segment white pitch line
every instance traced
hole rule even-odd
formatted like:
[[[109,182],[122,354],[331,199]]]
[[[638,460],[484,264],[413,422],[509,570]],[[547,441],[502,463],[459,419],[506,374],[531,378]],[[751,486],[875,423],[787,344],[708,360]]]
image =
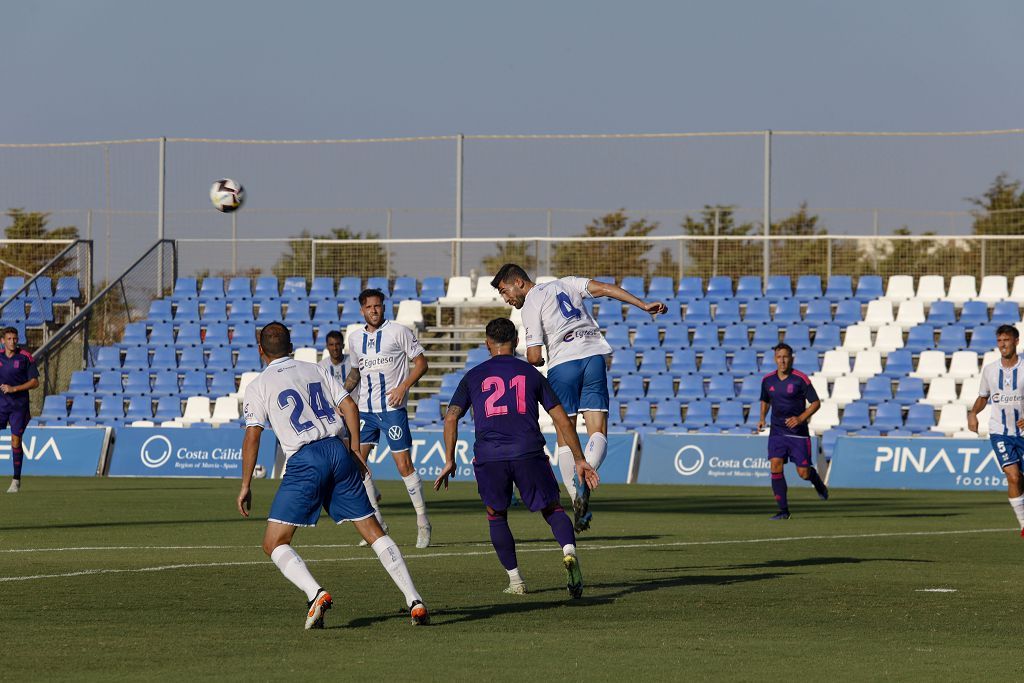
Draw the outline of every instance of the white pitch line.
[[[699,541],[685,541],[661,543],[647,543],[582,546],[587,552],[609,550],[657,548],[711,545],[748,544],[813,540],[840,540],[888,537],[906,537],[974,534],[1015,531],[1008,528],[906,532],[888,532],[867,534],[814,535],[770,538]],[[165,565],[137,568],[104,568],[52,574],[0,577],[0,583],[106,574],[155,572],[168,570],[215,567],[265,565],[267,560],[256,561],[192,563]],[[481,551],[419,553],[406,555],[410,559],[427,559],[491,555],[494,551],[489,549]],[[306,563],[322,563],[378,560],[375,556],[363,556],[344,558],[310,559]],[[557,547],[538,548],[516,548],[521,553],[558,551]],[[217,546],[167,546],[176,549],[203,549]],[[123,547],[99,547],[103,549],[146,549],[146,546],[138,547],[127,546]],[[254,549],[254,546],[222,546],[222,548],[243,548]],[[348,546],[303,546],[309,548],[352,547]],[[162,548],[157,545],[147,548]],[[30,552],[36,549],[21,549]]]

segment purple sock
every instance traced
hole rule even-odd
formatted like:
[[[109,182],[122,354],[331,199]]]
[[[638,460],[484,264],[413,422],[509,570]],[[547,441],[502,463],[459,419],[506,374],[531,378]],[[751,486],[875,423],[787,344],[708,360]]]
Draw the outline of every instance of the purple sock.
[[[561,547],[570,544],[575,544],[575,537],[573,525],[561,506],[557,506],[550,511],[543,513],[545,519],[550,526],[556,540]]]
[[[23,450],[21,447],[15,448],[12,447],[13,478],[20,481],[23,462]]]
[[[506,570],[516,569],[518,565],[516,556],[515,541],[507,522],[507,516],[488,515],[491,541],[501,563]]]
[[[771,484],[774,495],[780,510],[788,510],[788,505],[787,494],[788,488],[784,473],[771,473]]]
[[[819,494],[823,494],[827,490],[815,467],[810,467],[808,480],[811,482],[815,489]]]

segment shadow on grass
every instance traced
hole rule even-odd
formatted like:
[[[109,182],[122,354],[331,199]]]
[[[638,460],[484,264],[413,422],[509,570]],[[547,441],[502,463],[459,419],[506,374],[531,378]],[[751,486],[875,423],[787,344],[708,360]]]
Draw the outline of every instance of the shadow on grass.
[[[755,563],[720,565],[708,565],[688,567],[660,568],[651,568],[643,570],[649,572],[662,572],[677,571],[689,569],[717,569],[721,571],[727,571],[757,569],[775,569],[805,567],[835,565],[844,565],[874,562],[915,563],[934,563],[933,560],[901,558],[867,558],[845,557],[807,557],[809,558],[774,560]]]

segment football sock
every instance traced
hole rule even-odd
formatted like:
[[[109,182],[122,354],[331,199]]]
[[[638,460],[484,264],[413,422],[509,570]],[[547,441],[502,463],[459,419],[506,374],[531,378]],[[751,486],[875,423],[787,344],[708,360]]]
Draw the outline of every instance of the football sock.
[[[492,515],[488,514],[491,542],[503,567],[507,570],[517,569],[518,565],[516,554],[515,541],[505,516]]]
[[[403,480],[406,486],[408,494],[419,519],[419,523],[426,523],[426,507],[423,492],[422,481],[419,473],[414,471],[411,475],[403,476]]]
[[[1024,495],[1014,498],[1009,498],[1009,502],[1013,510],[1022,529],[1024,529]]]
[[[387,534],[376,540],[371,547],[376,553],[381,563],[405,598],[407,606],[411,606],[414,601],[422,601],[421,597],[416,590],[403,557],[397,545]]]
[[[363,480],[363,484],[372,506],[375,510],[379,509],[378,504],[379,492],[371,475],[368,471]]]
[[[290,545],[286,544],[275,547],[271,554],[271,559],[286,578],[306,594],[308,600],[313,600],[321,587],[319,583],[312,576],[303,560]]]
[[[20,480],[23,463],[23,451],[22,447],[14,448],[12,447],[13,475],[13,479]]]
[[[585,460],[597,471],[603,462],[607,453],[607,439],[604,434],[597,432],[591,435],[584,450]]]
[[[562,547],[563,555],[571,555],[576,556],[576,548],[575,544],[567,544]]]
[[[523,580],[518,569],[516,568],[507,570],[508,575],[511,583],[522,583]]]
[[[809,475],[808,479],[818,493],[822,494],[827,490],[825,485],[815,467],[809,467]]]
[[[774,495],[780,510],[788,510],[788,503],[787,494],[788,488],[784,473],[771,473],[771,484]]]
[[[567,446],[558,446],[556,453],[559,470],[564,484],[571,500],[575,501],[576,497],[575,474],[575,464],[571,449]]]
[[[544,513],[544,517],[552,530],[554,537],[560,546],[575,545],[575,537],[573,524],[561,506],[557,506],[552,511]]]

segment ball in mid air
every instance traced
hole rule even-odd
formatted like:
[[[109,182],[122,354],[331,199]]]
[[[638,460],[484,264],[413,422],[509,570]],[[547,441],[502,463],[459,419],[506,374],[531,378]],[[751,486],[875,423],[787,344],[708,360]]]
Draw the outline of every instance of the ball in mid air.
[[[214,182],[210,191],[210,198],[215,208],[219,211],[226,213],[232,212],[240,208],[244,202],[245,194],[243,186],[235,180],[224,178]]]

